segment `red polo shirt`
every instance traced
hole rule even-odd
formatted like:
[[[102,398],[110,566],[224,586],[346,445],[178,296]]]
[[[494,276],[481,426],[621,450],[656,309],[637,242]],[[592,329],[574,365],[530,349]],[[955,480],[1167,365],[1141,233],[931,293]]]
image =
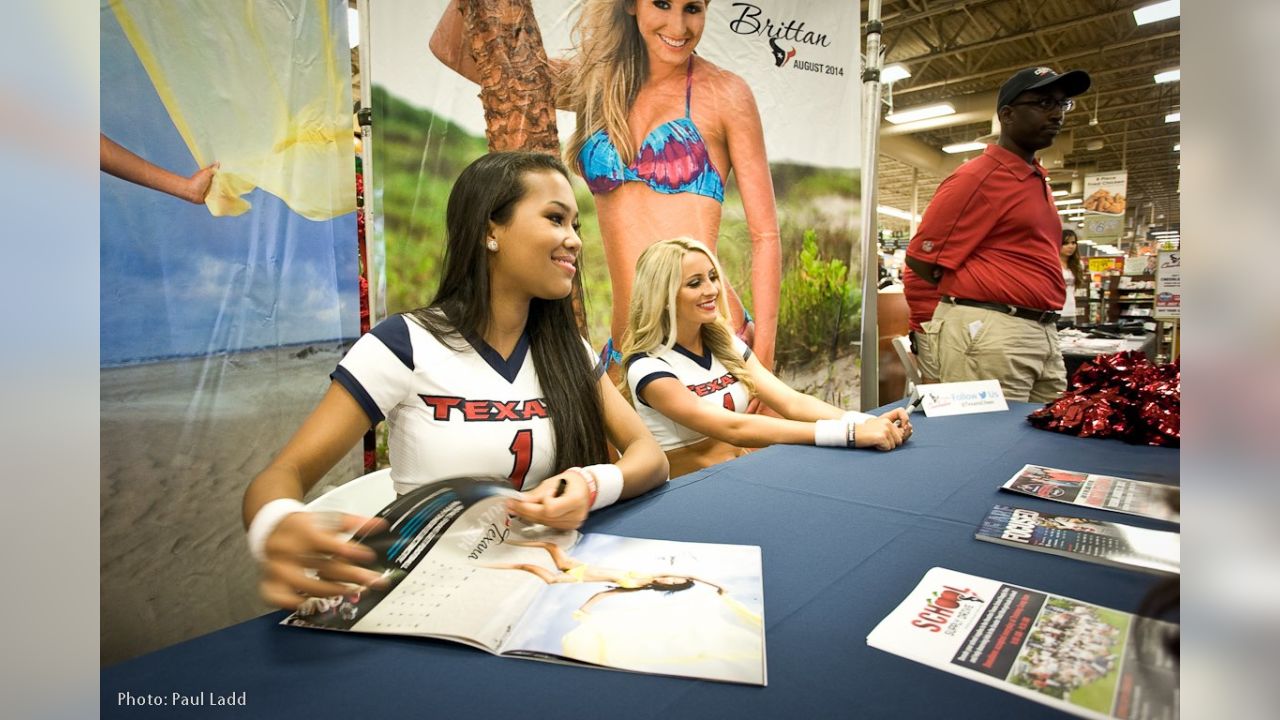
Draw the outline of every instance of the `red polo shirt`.
[[[963,164],[940,185],[908,247],[907,255],[945,268],[937,290],[957,298],[1012,304],[1033,309],[1060,310],[1065,300],[1065,287],[1059,257],[1062,225],[1054,204],[1045,169],[1037,162],[1033,166],[1005,148],[992,144],[980,156]]]
[[[909,326],[911,330],[922,333],[922,323],[930,320],[940,299],[940,292],[936,286],[924,280],[909,267],[904,267],[902,275],[904,288],[904,293],[909,309]]]

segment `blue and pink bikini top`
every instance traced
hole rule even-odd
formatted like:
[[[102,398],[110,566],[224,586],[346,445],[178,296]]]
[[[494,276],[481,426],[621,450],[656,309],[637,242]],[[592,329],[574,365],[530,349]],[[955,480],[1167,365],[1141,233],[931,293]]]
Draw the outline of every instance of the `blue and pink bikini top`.
[[[654,190],[666,194],[692,193],[712,198],[723,204],[724,194],[723,179],[710,160],[704,140],[690,116],[693,58],[690,57],[686,80],[686,98],[685,115],[658,126],[643,141],[631,166],[624,165],[615,146],[604,129],[598,130],[586,140],[579,153],[579,167],[592,194],[606,194],[626,182],[644,182]]]

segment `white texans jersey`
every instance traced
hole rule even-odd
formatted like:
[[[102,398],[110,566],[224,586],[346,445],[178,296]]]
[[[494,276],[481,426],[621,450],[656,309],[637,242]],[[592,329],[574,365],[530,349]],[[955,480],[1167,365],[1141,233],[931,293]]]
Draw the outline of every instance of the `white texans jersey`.
[[[670,351],[656,357],[643,354],[633,356],[627,360],[627,381],[637,412],[664,451],[686,446],[704,440],[705,436],[672,420],[650,406],[644,399],[643,394],[648,383],[663,377],[674,377],[704,401],[740,413],[745,412],[750,398],[747,388],[735,378],[711,352],[709,348],[704,348],[704,356],[699,356],[676,344]],[[749,347],[738,338],[733,337],[734,350],[745,360],[752,356]]]
[[[441,479],[458,477],[507,479],[517,489],[530,489],[560,470],[552,466],[555,454],[554,434],[532,356],[527,329],[507,360],[480,338],[461,339],[462,350],[450,349],[410,317],[398,314],[382,322],[357,341],[330,376],[356,399],[374,424],[386,418],[388,425],[388,452],[395,491],[402,494],[421,485]],[[595,363],[594,354],[584,340],[584,352]],[[596,378],[604,371],[597,363]]]

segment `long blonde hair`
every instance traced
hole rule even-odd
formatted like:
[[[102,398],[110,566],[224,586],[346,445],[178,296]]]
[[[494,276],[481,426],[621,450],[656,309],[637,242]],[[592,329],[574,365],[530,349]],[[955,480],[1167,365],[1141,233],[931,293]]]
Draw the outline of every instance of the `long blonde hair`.
[[[586,0],[571,35],[579,53],[571,60],[557,86],[557,105],[577,113],[576,127],[563,154],[565,164],[573,168],[579,167],[577,157],[587,139],[600,129],[605,130],[624,164],[631,165],[636,152],[628,123],[628,114],[648,74],[648,54],[639,32],[635,17],[627,13],[627,6],[641,0]]]
[[[678,237],[653,244],[642,253],[637,263],[635,280],[628,315],[627,327],[620,346],[624,359],[642,353],[654,356],[663,355],[674,347],[677,316],[676,298],[683,281],[682,264],[685,256],[692,252],[699,252],[707,257],[720,281],[716,300],[717,316],[714,322],[701,325],[702,342],[736,379],[744,384],[751,394],[755,394],[755,384],[743,361],[734,348],[726,291],[727,285],[717,259],[706,245],[689,237]],[[625,380],[618,387],[634,403]]]

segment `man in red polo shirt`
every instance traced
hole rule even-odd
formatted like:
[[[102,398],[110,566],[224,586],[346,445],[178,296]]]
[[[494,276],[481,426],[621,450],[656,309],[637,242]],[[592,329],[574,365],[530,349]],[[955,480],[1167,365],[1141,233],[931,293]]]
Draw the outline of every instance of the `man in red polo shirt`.
[[[935,284],[924,280],[909,266],[902,269],[902,278],[905,296],[908,302],[909,316],[909,334],[912,353],[917,354],[922,380],[927,383],[937,382],[937,374],[936,363],[932,363],[933,353],[926,354],[927,341],[924,337],[923,324],[931,320],[940,297],[939,290]]]
[[[1090,77],[1079,69],[1059,75],[1047,66],[1020,70],[1000,88],[997,110],[1001,128],[1000,139],[980,156],[963,164],[940,185],[907,249],[906,263],[928,285],[935,285],[940,296],[931,318],[916,336],[922,371],[944,382],[998,379],[1008,400],[1043,402],[1056,398],[1066,388],[1066,377],[1055,325],[1066,295],[1059,259],[1061,224],[1044,169],[1034,153],[1050,146],[1061,128],[1064,114],[1074,103],[1069,99],[1089,89]],[[929,294],[906,284],[906,296],[913,313],[933,301]]]

